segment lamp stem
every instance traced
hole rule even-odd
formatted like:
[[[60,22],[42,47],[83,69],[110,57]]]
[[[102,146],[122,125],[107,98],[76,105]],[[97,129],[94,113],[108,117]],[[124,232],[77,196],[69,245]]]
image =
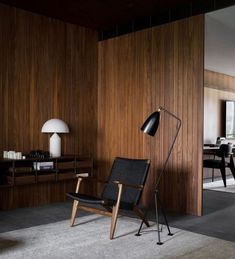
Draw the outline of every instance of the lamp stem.
[[[177,126],[177,130],[172,143],[169,150],[167,157],[164,163],[163,168],[158,178],[155,189],[157,190],[160,182],[160,180],[163,174],[164,173],[169,159],[175,143],[180,129],[181,127],[181,123],[182,123],[180,118],[179,118],[175,115],[164,108],[162,107],[159,108],[159,109],[167,113],[173,117],[178,121]]]
[[[55,157],[60,157],[61,155],[61,140],[60,136],[56,133],[54,133],[50,138],[50,144],[49,142],[50,150],[50,156]]]

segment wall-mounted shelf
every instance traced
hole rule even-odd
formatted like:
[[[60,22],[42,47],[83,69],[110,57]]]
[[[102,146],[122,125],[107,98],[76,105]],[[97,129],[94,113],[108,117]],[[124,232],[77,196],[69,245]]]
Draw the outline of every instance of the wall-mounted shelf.
[[[5,187],[9,186],[33,184],[44,182],[51,182],[62,181],[71,179],[75,179],[78,174],[82,174],[84,176],[92,175],[93,171],[93,159],[88,157],[83,157],[75,155],[69,155],[56,158],[30,158],[17,160],[15,159],[0,159],[0,187]]]

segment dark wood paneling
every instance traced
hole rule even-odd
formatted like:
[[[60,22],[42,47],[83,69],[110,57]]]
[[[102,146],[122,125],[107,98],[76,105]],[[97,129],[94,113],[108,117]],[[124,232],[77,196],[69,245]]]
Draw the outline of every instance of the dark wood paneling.
[[[161,184],[161,196],[169,209],[199,215],[201,214],[202,190],[202,165],[203,111],[203,63],[204,21],[203,16],[195,16],[195,17],[115,38],[99,42],[98,83],[98,150],[99,174],[101,178],[106,178],[114,157],[119,156],[146,158],[151,159],[151,170],[143,200],[144,205],[154,200],[151,195],[157,175],[161,169],[175,131],[174,121],[166,115],[162,116],[162,123],[159,131],[154,138],[144,135],[139,129],[147,116],[161,105],[178,115],[182,120],[182,127],[165,175]]]
[[[97,96],[97,33],[91,30],[58,21],[0,5],[1,67],[0,66],[1,98],[2,116],[0,133],[2,137],[0,150],[14,150],[28,152],[32,149],[48,149],[48,136],[41,133],[41,128],[44,122],[50,118],[57,117],[67,122],[71,133],[62,135],[62,153],[83,153],[95,155],[96,147],[96,126],[97,120],[96,116]]]
[[[131,34],[99,43],[98,102],[96,89],[97,69],[97,36],[94,31],[78,27],[4,6],[0,6],[0,50],[1,56],[0,75],[1,107],[3,107],[1,133],[3,137],[0,142],[2,151],[12,149],[25,152],[35,148],[48,149],[48,137],[40,132],[42,124],[51,117],[59,117],[68,123],[71,130],[70,134],[62,136],[63,153],[84,153],[93,155],[98,159],[100,168],[100,177],[105,178],[115,156],[143,157],[152,159],[152,166],[143,200],[145,204],[149,202],[156,175],[160,170],[174,131],[173,122],[164,115],[161,128],[157,136],[152,138],[142,134],[139,129],[145,118],[161,104],[181,117],[184,123],[166,174],[161,185],[161,195],[169,208],[199,215],[201,211],[201,167],[202,145],[203,77],[203,17],[197,17]],[[98,153],[96,157],[96,146]]]
[[[225,107],[224,100],[235,100],[235,77],[220,73],[208,70],[204,70],[204,76],[205,80],[204,81],[205,85],[204,92],[204,143],[215,143],[217,136],[225,136]]]
[[[44,122],[51,118],[56,117],[61,119],[68,123],[70,130],[69,134],[61,134],[62,144],[62,153],[67,154],[74,153],[84,155],[96,156],[97,100],[97,33],[92,30],[69,24],[13,8],[0,5],[0,54],[1,58],[0,67],[0,101],[1,113],[0,118],[1,122],[0,133],[0,151],[7,150],[14,150],[28,153],[31,149],[39,149],[48,150],[49,135],[41,133],[41,128]],[[15,207],[28,204],[23,199],[31,193],[36,196],[30,199],[29,205],[36,205],[43,201],[64,200],[64,184],[46,184],[39,187],[35,185],[24,187],[16,187],[12,189],[1,189],[7,200]],[[19,197],[19,201],[14,201],[15,197]],[[56,197],[51,198],[52,192]],[[52,191],[56,187],[56,193]]]
[[[231,100],[235,101],[235,92],[220,90],[219,89],[220,85],[217,85],[218,89],[206,87],[204,89],[204,143],[209,144],[215,144],[217,137],[224,137],[225,135],[225,100]],[[234,142],[235,144],[235,141],[231,140],[228,140]],[[220,88],[223,89],[223,86]]]
[[[10,187],[1,188],[0,197],[1,204],[0,205],[0,209],[7,210],[22,207],[28,207],[37,206],[54,202],[60,202],[66,200],[66,192],[73,190],[75,190],[76,186],[76,181],[72,180],[67,181],[42,183],[28,185],[16,186],[14,188]]]
[[[205,82],[205,87],[208,87],[220,90],[235,92],[235,77],[220,73],[208,70],[205,70],[204,74]]]

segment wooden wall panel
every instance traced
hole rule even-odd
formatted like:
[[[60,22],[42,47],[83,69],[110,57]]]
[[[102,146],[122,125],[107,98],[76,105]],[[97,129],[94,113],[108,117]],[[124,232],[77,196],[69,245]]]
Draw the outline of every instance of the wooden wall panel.
[[[215,143],[217,136],[224,136],[225,130],[224,118],[225,114],[225,107],[223,103],[226,100],[235,100],[235,77],[220,73],[207,70],[204,71],[205,84],[204,93],[204,143]]]
[[[68,123],[71,133],[62,135],[62,153],[90,154],[95,156],[96,150],[97,98],[97,33],[92,30],[69,24],[63,22],[2,5],[0,5],[0,51],[1,55],[0,78],[1,97],[0,102],[2,109],[0,133],[2,137],[0,143],[0,150],[14,150],[28,152],[33,149],[41,149],[48,150],[48,143],[49,135],[41,133],[41,127],[46,120],[55,117],[62,119]]]
[[[65,201],[66,199],[66,192],[70,192],[76,188],[76,182],[71,180],[72,181],[68,181],[41,183],[28,185],[16,186],[13,188],[2,188],[0,191],[0,210],[6,210],[13,209],[21,207],[31,207],[49,203]]]
[[[1,150],[14,150],[26,152],[32,149],[48,149],[48,136],[40,132],[42,124],[51,117],[58,117],[66,121],[69,125],[71,132],[62,136],[62,152],[69,153],[92,154],[98,161],[100,178],[106,178],[114,156],[142,157],[151,159],[152,163],[150,175],[143,199],[144,204],[151,202],[151,191],[154,185],[156,176],[160,171],[174,132],[174,122],[166,116],[162,119],[162,125],[157,136],[153,138],[145,135],[139,130],[145,118],[161,104],[182,118],[183,126],[168,167],[168,171],[161,184],[161,194],[169,209],[200,215],[201,211],[202,125],[203,97],[203,15],[108,40],[98,43],[98,93],[97,88],[97,35],[94,31],[1,5],[0,6],[0,52],[1,56],[0,73],[0,103],[3,111],[0,118],[2,123],[0,131],[2,137],[0,141]]]
[[[112,39],[99,42],[98,75],[98,147],[99,174],[101,178],[106,178],[113,160],[115,156],[122,156],[151,159],[151,170],[143,200],[144,205],[153,202],[153,198],[151,194],[167,153],[175,131],[175,122],[166,115],[162,116],[162,123],[159,131],[154,138],[143,134],[139,129],[147,116],[161,105],[178,115],[182,120],[182,128],[165,175],[161,184],[161,196],[169,209],[197,215],[201,215],[202,189],[202,150],[203,128],[203,64],[204,20],[203,16],[196,16],[191,18],[133,33]]]
[[[208,70],[206,70],[205,69],[204,74],[205,82],[204,80],[205,87],[213,88],[215,89],[227,91],[231,92],[235,92],[235,77],[220,73]]]
[[[235,100],[235,77],[213,71],[205,70],[204,73],[204,86],[205,84],[204,91],[204,143],[208,143],[215,144],[217,137],[220,136],[222,137],[225,136],[225,107],[224,100]],[[212,170],[207,168],[203,168],[203,178],[212,178]],[[215,177],[221,176],[219,169],[214,171]],[[235,143],[235,141],[231,139],[229,142]],[[204,154],[204,158],[208,158],[208,156]],[[228,170],[227,174],[231,174]]]
[[[68,123],[70,130],[69,134],[61,134],[63,155],[74,153],[96,157],[97,143],[97,65],[98,56],[97,43],[97,32],[84,28],[6,6],[0,4],[0,55],[1,59],[0,66],[0,103],[1,111],[0,120],[1,124],[0,131],[0,153],[4,150],[15,150],[27,153],[31,150],[36,149],[48,150],[49,135],[41,133],[41,128],[44,122],[51,118],[57,117]],[[46,183],[39,186],[35,185],[0,189],[0,200],[1,206],[8,209],[24,206],[31,206],[65,199],[65,191],[74,190],[74,182],[68,182],[61,183]]]
[[[208,143],[215,144],[216,140],[218,136],[223,137],[225,136],[225,100],[231,100],[235,101],[235,92],[220,90],[212,88],[206,87],[204,89],[204,143]],[[231,139],[230,141],[235,143],[235,141]]]

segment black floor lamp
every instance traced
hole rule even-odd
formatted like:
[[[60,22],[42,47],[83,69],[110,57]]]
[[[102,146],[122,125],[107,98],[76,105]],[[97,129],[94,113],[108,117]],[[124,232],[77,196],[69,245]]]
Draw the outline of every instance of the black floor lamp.
[[[159,197],[158,189],[159,187],[160,180],[165,171],[168,162],[177,137],[181,126],[181,120],[176,116],[163,107],[159,107],[158,111],[155,112],[150,115],[144,123],[141,128],[142,131],[147,134],[151,136],[154,136],[157,131],[159,125],[160,119],[160,112],[164,112],[171,116],[177,120],[176,133],[174,137],[173,141],[171,145],[166,159],[164,163],[163,168],[160,174],[157,179],[157,181],[154,192],[155,205],[156,217],[157,228],[158,236],[158,240],[157,244],[159,245],[163,244],[161,241],[160,237],[159,218],[158,203],[161,205],[162,211],[164,218],[168,231],[168,235],[173,235],[170,230],[169,226],[163,206],[163,205]],[[138,231],[137,236],[140,236],[140,232],[142,228],[144,222],[142,220],[140,227]]]

